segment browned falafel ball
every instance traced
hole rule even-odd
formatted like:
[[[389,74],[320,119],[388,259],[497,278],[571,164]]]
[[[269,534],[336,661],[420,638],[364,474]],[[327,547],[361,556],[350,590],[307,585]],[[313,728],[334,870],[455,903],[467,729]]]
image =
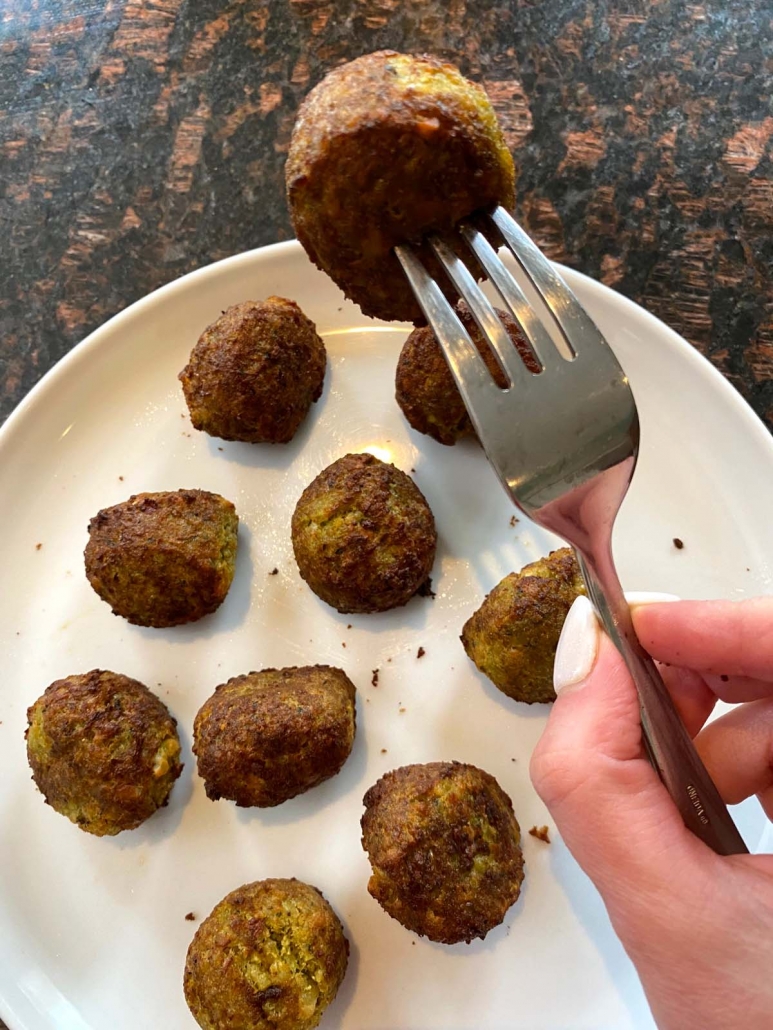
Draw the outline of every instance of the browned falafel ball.
[[[416,431],[429,435],[442,444],[453,445],[463,436],[476,435],[473,426],[453,377],[432,329],[425,326],[413,330],[403,346],[398,362],[396,374],[396,399],[408,422]],[[457,306],[457,313],[497,384],[503,388],[507,386],[507,380],[465,302],[460,300]],[[540,367],[533,355],[516,321],[503,310],[495,309],[529,371],[540,372]]]
[[[494,588],[463,628],[461,639],[467,654],[477,667],[504,693],[515,700],[527,703],[552,702],[556,697],[553,685],[553,666],[558,641],[565,618],[576,597],[587,592],[574,554],[570,548],[562,548],[506,577]]]
[[[208,798],[228,798],[240,806],[274,807],[337,774],[352,750],[355,732],[355,687],[343,671],[326,665],[295,668],[269,669],[238,676],[217,687],[213,695],[203,705],[195,718],[193,750],[197,757],[199,774],[204,780]]]
[[[510,799],[491,775],[471,765],[449,761],[404,766],[384,775],[365,795],[362,823],[364,849],[368,852],[373,871],[367,890],[387,912],[409,930],[447,945],[482,937],[503,921],[505,914],[518,897],[524,873],[519,829]]]
[[[513,208],[515,176],[513,161],[485,90],[464,78],[454,66],[429,55],[416,56],[382,51],[362,56],[329,72],[302,103],[293,132],[286,167],[287,195],[296,234],[309,255],[367,315],[392,320],[415,321],[423,317],[392,248],[401,242],[418,242],[427,232],[447,233],[449,243],[463,251],[451,230],[461,219],[478,210],[498,204]],[[451,290],[433,255],[425,253],[425,259],[441,285]]]
[[[176,722],[160,699],[139,682],[121,674],[94,669],[86,674],[70,676],[52,683],[28,710],[27,753],[35,782],[49,805],[86,831],[101,837],[137,827],[166,803],[173,785],[182,770]]]
[[[311,406],[321,396],[326,366],[325,347],[313,324],[293,301],[273,296],[262,302],[247,301],[230,307],[204,331],[193,350],[188,363],[179,376],[194,427],[218,438],[258,443],[284,443],[292,439]]]
[[[421,491],[405,473],[367,453],[346,455],[324,469],[304,491],[292,515],[292,544],[301,576],[319,597],[342,613],[380,612],[403,605],[427,582],[435,556],[437,537],[433,515]]]
[[[267,879],[239,887],[224,898],[198,928],[187,953],[184,976],[184,991],[189,1010],[203,1030],[313,1030],[338,991],[347,969],[349,946],[338,916],[316,888],[294,879]]]
[[[126,501],[100,511],[89,523],[89,540],[84,553],[86,574],[96,593],[111,606],[113,612],[140,626],[167,627],[194,621],[215,611],[226,597],[234,575],[237,546],[238,517],[232,503],[217,494],[199,490],[134,494]]]

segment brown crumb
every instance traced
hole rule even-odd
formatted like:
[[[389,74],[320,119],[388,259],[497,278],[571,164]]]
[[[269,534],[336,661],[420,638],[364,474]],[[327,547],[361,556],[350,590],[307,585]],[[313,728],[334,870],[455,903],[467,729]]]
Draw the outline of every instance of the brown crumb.
[[[406,709],[405,707],[400,707],[399,710],[400,714],[405,713]]]
[[[372,670],[372,678],[371,683],[373,687],[378,687],[379,677],[379,668]]]
[[[270,576],[274,576],[278,574],[278,568],[274,567],[269,573],[268,575]]]
[[[195,921],[196,917],[195,913],[193,912],[188,912],[185,916],[185,920],[190,921]]]
[[[415,474],[416,472],[415,468],[411,468],[411,473]]]
[[[352,624],[347,624],[347,629],[351,629],[352,628]]]
[[[218,450],[222,452],[225,449],[221,446],[218,446]]]
[[[511,758],[511,762],[515,762],[514,763],[518,760],[515,758]]]
[[[411,943],[412,946],[415,946],[416,942],[412,940]]]
[[[719,679],[723,682],[728,682],[730,677],[726,674],[721,674]]]
[[[387,749],[386,748],[382,748],[381,750],[381,754],[385,754],[387,753]]]
[[[550,843],[550,840],[547,826],[542,826],[540,827],[534,826],[527,832],[532,836],[548,844]]]
[[[511,527],[513,527],[517,524],[518,524],[519,520],[516,516],[513,515],[510,519],[509,523]]]
[[[342,642],[342,647],[345,648],[347,647],[345,646],[347,646],[345,642]]]
[[[417,659],[421,659],[426,653],[426,652],[423,646],[419,646],[417,653]]]
[[[432,588],[432,583],[429,577],[422,586],[417,590],[416,595],[422,597],[429,597],[430,599],[434,599],[436,595]]]
[[[673,537],[673,544],[676,549],[680,550],[684,548],[684,543],[679,537]]]
[[[124,481],[124,477],[123,475],[119,475],[118,477],[119,481]]]
[[[388,663],[390,663],[392,662],[392,658],[390,656],[387,660]]]
[[[42,547],[43,546],[41,542],[37,542],[35,546],[35,549],[39,551]]]

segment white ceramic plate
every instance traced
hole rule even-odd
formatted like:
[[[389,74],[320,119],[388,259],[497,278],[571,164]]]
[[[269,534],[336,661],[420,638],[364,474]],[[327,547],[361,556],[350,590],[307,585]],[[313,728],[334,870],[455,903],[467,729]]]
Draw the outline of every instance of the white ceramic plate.
[[[512,797],[522,829],[551,821],[529,783],[528,758],[547,717],[547,707],[515,705],[475,672],[457,639],[463,622],[502,575],[547,552],[553,541],[526,521],[510,527],[511,507],[474,442],[447,449],[409,430],[393,399],[394,367],[406,330],[367,321],[291,242],[226,260],[169,285],[117,316],[68,355],[27,398],[0,433],[0,549],[4,586],[0,598],[0,1010],[13,1030],[144,1030],[193,1028],[180,988],[186,948],[199,920],[233,887],[265,876],[295,876],[319,886],[344,920],[352,948],[348,977],[322,1024],[328,1030],[488,1030],[492,1028],[625,1030],[653,1025],[634,973],[609,926],[602,904],[554,832],[549,847],[525,834],[526,881],[522,897],[485,941],[448,948],[417,938],[388,917],[366,892],[369,865],[360,845],[361,796],[382,773],[403,763],[451,758],[471,762],[493,773]],[[681,339],[629,301],[573,272],[567,277],[615,348],[630,377],[640,406],[644,440],[637,478],[619,522],[615,549],[626,588],[670,591],[690,597],[741,597],[771,590],[773,445],[763,426],[722,377]],[[23,739],[26,709],[53,679],[98,666],[134,676],[157,691],[180,722],[186,767],[168,806],[139,829],[113,838],[91,838],[46,806],[30,780]],[[218,682],[250,669],[317,662],[342,665],[358,687],[358,735],[352,755],[339,777],[272,811],[245,811],[207,800],[189,749],[193,715]],[[412,472],[436,514],[440,540],[433,580],[437,596],[379,616],[341,616],[319,601],[300,580],[290,550],[289,517],[300,492],[323,467],[347,452],[366,449]],[[238,567],[230,595],[216,614],[192,626],[166,630],[136,629],[113,615],[85,580],[82,557],[88,520],[97,510],[141,491],[182,487],[216,490],[235,502],[241,519]],[[274,293],[297,299],[325,337],[330,359],[325,392],[292,444],[278,447],[223,443],[191,429],[176,376],[200,332],[229,304]],[[737,812],[750,845],[758,844],[765,822],[754,802]]]

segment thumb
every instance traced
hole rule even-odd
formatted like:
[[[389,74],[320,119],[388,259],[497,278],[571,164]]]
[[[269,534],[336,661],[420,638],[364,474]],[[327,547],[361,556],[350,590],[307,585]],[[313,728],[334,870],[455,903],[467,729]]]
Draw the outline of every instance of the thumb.
[[[557,695],[546,729],[533,754],[530,771],[534,786],[548,807],[567,846],[601,892],[608,906],[630,908],[638,895],[648,907],[657,896],[671,893],[681,869],[688,875],[696,857],[695,840],[685,827],[663,784],[644,756],[637,691],[619,654],[607,636],[602,633],[592,606],[586,597],[578,597],[569,612],[558,645],[554,676]]]

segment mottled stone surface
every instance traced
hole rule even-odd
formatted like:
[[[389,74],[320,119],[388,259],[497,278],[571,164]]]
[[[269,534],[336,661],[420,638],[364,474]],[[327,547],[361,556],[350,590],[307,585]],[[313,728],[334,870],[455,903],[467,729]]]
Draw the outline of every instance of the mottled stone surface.
[[[379,47],[433,52],[456,61],[465,73],[483,82],[494,101],[520,168],[519,215],[550,255],[585,271],[637,300],[683,334],[725,373],[769,423],[773,425],[773,88],[771,5],[740,0],[691,4],[678,0],[540,0],[272,0],[4,0],[0,14],[0,247],[0,416],[6,415],[46,369],[88,332],[135,299],[196,266],[291,234],[282,188],[282,170],[295,111],[304,93],[334,64]]]

